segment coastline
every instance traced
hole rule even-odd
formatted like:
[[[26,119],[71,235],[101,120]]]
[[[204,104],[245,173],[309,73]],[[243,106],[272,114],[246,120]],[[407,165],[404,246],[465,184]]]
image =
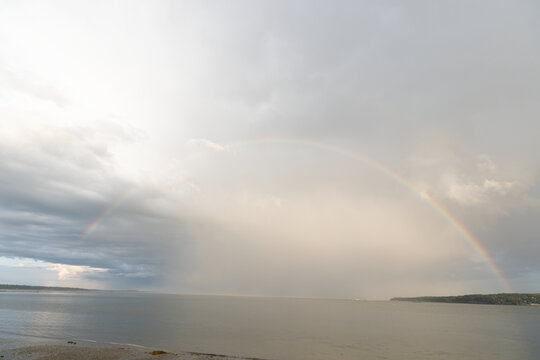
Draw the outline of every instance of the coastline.
[[[424,302],[440,303],[472,304],[489,305],[500,305],[523,306],[538,306],[540,303],[540,293],[499,293],[497,294],[472,294],[453,296],[431,296],[409,297],[395,297],[389,300],[392,301]]]
[[[101,344],[94,346],[79,344],[75,341],[68,341],[64,344],[53,343],[49,344],[19,344],[12,348],[8,347],[0,351],[0,359],[5,360],[115,360],[173,360],[177,359],[188,360],[208,360],[212,359],[229,360],[262,360],[262,359],[239,357],[235,356],[207,353],[187,352],[173,353],[158,349],[143,348],[135,346],[125,345]]]

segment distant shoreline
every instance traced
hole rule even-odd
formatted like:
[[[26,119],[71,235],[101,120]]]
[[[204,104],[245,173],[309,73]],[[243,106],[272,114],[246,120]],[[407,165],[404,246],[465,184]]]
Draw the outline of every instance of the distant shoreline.
[[[81,288],[67,287],[56,287],[40,286],[24,285],[20,285],[0,284],[0,292],[13,291],[96,291],[94,290]]]
[[[408,297],[395,297],[390,299],[390,301],[422,302],[445,303],[472,304],[495,305],[540,306],[540,293],[500,293],[496,294],[472,294],[453,296],[430,296]],[[139,292],[138,290],[108,290],[92,289],[69,287],[55,287],[45,286],[23,285],[0,284],[0,293],[13,292],[94,292],[98,291]],[[171,294],[169,295],[184,296],[186,294]],[[354,299],[353,300],[358,301],[361,299]]]
[[[498,294],[475,294],[456,296],[433,296],[411,297],[396,297],[391,299],[391,301],[425,302],[448,303],[475,304],[500,305],[534,306],[540,305],[540,293],[500,293]]]

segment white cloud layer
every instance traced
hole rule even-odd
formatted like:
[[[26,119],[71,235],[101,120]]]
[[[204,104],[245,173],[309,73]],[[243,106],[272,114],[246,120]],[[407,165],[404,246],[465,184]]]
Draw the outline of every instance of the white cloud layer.
[[[211,141],[206,139],[189,139],[186,143],[187,146],[200,146],[208,148],[212,150],[219,151],[226,151],[227,147]]]

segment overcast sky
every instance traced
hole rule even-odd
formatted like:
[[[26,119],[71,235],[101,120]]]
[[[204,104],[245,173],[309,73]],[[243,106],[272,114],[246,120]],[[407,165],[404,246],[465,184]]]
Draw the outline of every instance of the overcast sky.
[[[363,298],[383,299],[394,296],[506,291],[501,280],[474,246],[428,200],[436,201],[476,237],[515,292],[540,292],[540,110],[540,6],[534,1],[127,1],[0,1],[0,282],[116,289],[138,289],[185,293]]]

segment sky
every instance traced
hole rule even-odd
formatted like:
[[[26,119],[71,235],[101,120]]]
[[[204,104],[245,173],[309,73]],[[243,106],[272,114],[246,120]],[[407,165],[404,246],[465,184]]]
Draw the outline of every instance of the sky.
[[[0,283],[148,290],[175,293],[382,299],[398,296],[540,291],[540,121],[540,7],[536,1],[131,1],[5,1],[0,2]]]

